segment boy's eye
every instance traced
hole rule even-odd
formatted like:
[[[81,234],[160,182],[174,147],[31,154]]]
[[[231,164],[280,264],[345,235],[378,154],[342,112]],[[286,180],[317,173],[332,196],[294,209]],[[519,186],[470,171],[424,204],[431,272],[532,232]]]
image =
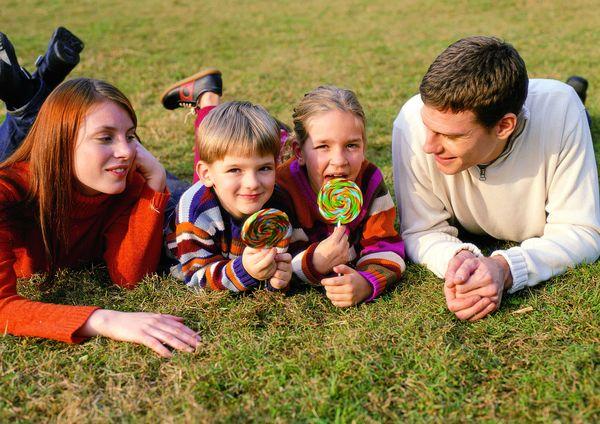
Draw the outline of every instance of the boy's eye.
[[[329,147],[326,145],[318,145],[314,147],[316,148],[314,149],[320,149],[318,150],[326,149]]]
[[[261,166],[260,171],[266,172],[264,171],[272,171],[273,169],[273,167],[269,165],[267,165],[262,167]]]
[[[226,171],[228,173],[237,173],[241,172],[241,169],[239,168],[231,168]]]
[[[360,146],[356,143],[351,143],[347,145],[348,148],[353,149],[357,148]]]

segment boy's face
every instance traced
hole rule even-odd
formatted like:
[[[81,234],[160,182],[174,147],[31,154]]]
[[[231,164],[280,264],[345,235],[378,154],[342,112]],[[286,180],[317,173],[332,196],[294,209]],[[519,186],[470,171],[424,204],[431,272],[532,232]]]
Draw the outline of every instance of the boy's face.
[[[222,206],[236,219],[242,219],[260,210],[272,195],[275,183],[275,159],[273,155],[244,157],[226,155],[223,159],[208,163],[201,161],[197,163],[197,172],[204,185],[213,188]]]

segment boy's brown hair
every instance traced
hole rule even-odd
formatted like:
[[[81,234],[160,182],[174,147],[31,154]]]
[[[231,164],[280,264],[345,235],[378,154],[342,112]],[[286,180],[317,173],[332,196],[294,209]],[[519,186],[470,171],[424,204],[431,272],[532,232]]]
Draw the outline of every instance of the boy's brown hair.
[[[436,58],[429,68],[420,85],[421,98],[425,104],[441,111],[451,111],[456,113],[464,111],[472,111],[480,124],[488,128],[492,127],[507,113],[519,114],[527,95],[528,77],[524,61],[513,46],[497,38],[484,36],[472,36],[453,43]]]
[[[273,155],[277,160],[281,147],[279,127],[275,119],[261,106],[245,101],[234,101],[221,104],[209,112],[198,128],[196,141],[201,160],[209,164],[222,159],[227,155],[248,156],[258,155],[262,156]]]

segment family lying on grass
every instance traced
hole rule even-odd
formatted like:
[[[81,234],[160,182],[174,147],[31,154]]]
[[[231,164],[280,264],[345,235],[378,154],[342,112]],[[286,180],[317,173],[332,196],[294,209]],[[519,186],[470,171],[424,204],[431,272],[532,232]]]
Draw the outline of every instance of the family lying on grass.
[[[553,80],[529,80],[523,60],[512,46],[492,37],[467,37],[451,45],[437,57],[421,81],[420,92],[403,106],[393,125],[392,148],[395,192],[402,238],[395,229],[396,208],[379,169],[366,159],[366,118],[354,92],[331,86],[318,87],[304,96],[294,109],[292,134],[282,147],[289,130],[260,106],[247,102],[221,102],[222,78],[218,70],[205,70],[167,88],[161,100],[166,108],[192,107],[196,115],[194,183],[191,187],[172,177],[138,141],[136,115],[128,99],[113,85],[84,77],[60,83],[78,63],[83,43],[66,29],[58,28],[32,76],[19,66],[12,43],[0,32],[0,95],[8,111],[0,132],[0,324],[4,333],[77,342],[96,335],[144,344],[163,356],[171,356],[170,348],[192,352],[201,339],[175,315],[119,312],[94,307],[57,305],[27,300],[16,293],[17,278],[43,272],[49,285],[57,270],[103,260],[114,283],[131,289],[147,274],[172,260],[171,273],[192,288],[243,291],[265,285],[268,290],[286,291],[294,281],[322,287],[334,306],[347,307],[375,299],[402,277],[405,255],[441,276],[448,308],[461,320],[479,320],[498,308],[504,295],[541,282],[579,263],[596,261],[600,253],[600,213],[597,170],[588,120],[581,98],[571,86]],[[331,225],[320,216],[316,197],[323,184],[339,176],[357,183],[365,197],[357,218],[346,225]],[[242,242],[241,229],[247,216],[269,206],[285,212],[290,218],[292,233],[287,249],[249,247]],[[459,230],[521,244],[484,256],[476,245],[459,240]],[[584,97],[586,80],[575,77],[572,84]],[[280,163],[282,148],[291,150],[291,158]]]

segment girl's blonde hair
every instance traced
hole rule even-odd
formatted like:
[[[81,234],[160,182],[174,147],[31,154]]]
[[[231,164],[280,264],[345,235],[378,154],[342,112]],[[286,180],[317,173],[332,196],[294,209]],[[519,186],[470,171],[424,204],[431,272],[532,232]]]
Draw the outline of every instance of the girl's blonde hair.
[[[209,164],[222,159],[227,155],[246,156],[258,155],[262,156],[273,155],[277,160],[281,148],[279,127],[274,118],[261,106],[245,101],[233,101],[221,104],[211,111],[202,122],[198,128],[196,141],[201,160]]]
[[[320,86],[306,94],[294,110],[293,116],[294,134],[294,140],[302,147],[309,135],[307,129],[311,119],[317,115],[327,111],[337,110],[354,114],[362,123],[363,141],[366,142],[366,118],[362,107],[355,93],[348,89],[341,88],[334,86]]]

